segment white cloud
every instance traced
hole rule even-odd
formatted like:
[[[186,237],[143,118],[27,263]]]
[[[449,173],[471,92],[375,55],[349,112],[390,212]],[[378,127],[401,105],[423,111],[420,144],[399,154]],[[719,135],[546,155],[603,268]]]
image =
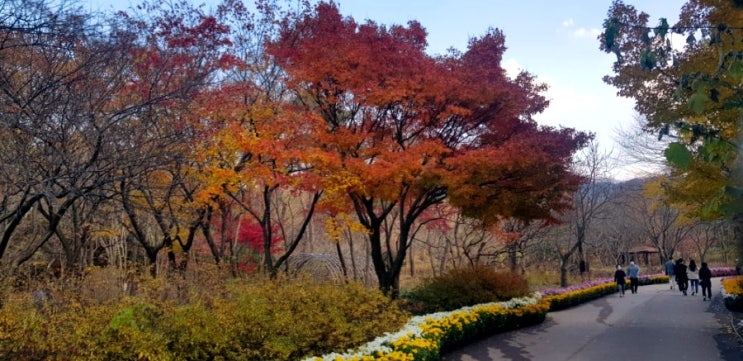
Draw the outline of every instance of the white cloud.
[[[573,36],[577,38],[596,38],[601,32],[601,30],[599,29],[594,28],[590,29],[583,28],[582,27],[573,31]]]
[[[634,121],[634,101],[627,98],[617,97],[615,89],[601,82],[600,78],[589,80],[582,80],[571,78],[558,80],[542,73],[537,78],[538,82],[547,84],[550,88],[543,94],[550,102],[549,106],[543,113],[535,115],[535,120],[541,125],[556,127],[567,127],[582,131],[594,133],[601,149],[615,156],[620,156],[621,150],[616,141],[617,129],[626,126]],[[621,162],[612,167],[611,176],[617,180],[626,180],[637,176],[647,169]],[[525,68],[516,58],[508,58],[503,60],[501,64],[509,77],[513,77]]]
[[[547,83],[550,88],[544,95],[550,100],[550,106],[542,113],[534,116],[539,124],[556,127],[567,127],[582,131],[595,133],[596,139],[603,151],[618,155],[620,151],[614,139],[616,135],[616,129],[621,125],[633,121],[634,110],[633,109],[634,103],[631,99],[621,98],[615,95],[614,90],[605,85],[598,89],[586,89],[563,83],[558,83],[542,76],[540,80]],[[627,165],[619,164],[610,171],[615,179],[628,179],[636,176],[638,171]]]
[[[593,120],[593,114],[599,114],[601,100],[598,94],[587,92],[581,92],[573,87],[560,84],[554,82],[549,79],[541,78],[540,80],[549,84],[549,89],[545,95],[550,101],[550,105],[544,112],[536,117],[540,124],[555,126],[565,126],[583,130],[593,131],[596,124]]]
[[[563,28],[576,29],[572,31],[572,35],[576,38],[587,38],[589,37],[594,38],[600,34],[601,30],[596,28],[592,28],[588,29],[583,27],[575,28],[575,22],[573,18],[568,18],[570,19],[564,20],[561,24]]]
[[[518,62],[518,61],[513,58],[509,58],[502,62],[501,66],[502,66],[505,71],[506,69],[506,73],[510,78],[514,78],[517,75],[522,71],[522,67]]]

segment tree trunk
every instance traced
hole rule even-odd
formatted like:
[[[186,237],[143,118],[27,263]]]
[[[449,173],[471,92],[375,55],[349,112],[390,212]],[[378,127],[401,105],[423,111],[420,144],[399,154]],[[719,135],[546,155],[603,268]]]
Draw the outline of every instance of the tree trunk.
[[[561,257],[560,274],[560,286],[563,287],[567,287],[569,282],[568,281],[568,267],[569,255],[566,257]]]
[[[352,271],[352,275],[354,280],[358,280],[359,278],[358,265],[357,267],[356,261],[355,252],[353,244],[353,239],[352,235],[350,231],[347,231],[349,248],[349,253]]]
[[[518,269],[518,256],[517,258],[518,249],[517,244],[513,243],[508,245],[508,253],[510,268],[511,273],[516,273]]]
[[[344,278],[348,276],[347,266],[346,265],[342,252],[340,244],[340,242],[336,242],[335,244],[336,246],[336,250],[343,274]]]
[[[149,272],[152,278],[156,278],[158,274],[157,269],[157,255],[160,249],[161,248],[155,247],[145,247],[147,257]]]
[[[379,285],[379,289],[386,295],[392,298],[397,298],[399,291],[399,278],[402,261],[405,257],[404,250],[398,250],[398,255],[393,259],[390,249],[386,252],[382,252],[381,222],[376,222],[370,231],[369,238],[371,250],[372,261]]]
[[[217,265],[221,264],[221,253],[217,247],[211,232],[211,228],[209,222],[212,220],[208,219],[201,226],[202,234],[203,234],[208,246]]]
[[[369,243],[371,250],[372,263],[374,267],[374,270],[378,280],[380,290],[387,295],[390,290],[391,284],[388,276],[386,263],[382,250],[380,228],[377,226],[373,226],[369,229]]]
[[[739,213],[732,217],[732,219],[734,226],[734,236],[736,248],[736,262],[735,266],[740,267],[743,262],[743,213]]]
[[[412,244],[410,247],[409,261],[410,271],[410,277],[413,278],[415,277],[415,269],[414,258],[412,248]]]

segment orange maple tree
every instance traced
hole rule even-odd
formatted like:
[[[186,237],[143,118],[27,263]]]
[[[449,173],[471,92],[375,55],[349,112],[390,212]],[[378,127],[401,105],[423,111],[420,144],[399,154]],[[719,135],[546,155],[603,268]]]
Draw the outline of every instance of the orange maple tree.
[[[287,86],[295,92],[297,102],[321,116],[328,131],[318,138],[320,148],[336,155],[343,170],[355,178],[342,189],[358,219],[368,233],[372,259],[381,289],[394,296],[398,292],[400,271],[412,241],[411,232],[425,210],[444,201],[458,207],[468,215],[492,223],[504,216],[527,220],[551,218],[551,213],[570,206],[566,195],[578,187],[581,178],[569,170],[572,154],[584,145],[591,136],[571,129],[556,129],[537,125],[531,116],[545,109],[548,103],[540,93],[546,89],[525,71],[510,79],[500,64],[505,47],[505,38],[501,31],[492,28],[483,36],[471,39],[466,53],[453,52],[437,58],[426,54],[426,30],[414,20],[405,25],[383,26],[370,21],[360,25],[349,17],[343,17],[334,3],[321,3],[294,18],[286,18],[279,38],[269,44],[267,50],[288,74]]]
[[[200,136],[196,159],[206,187],[199,195],[207,204],[211,203],[217,211],[210,214],[223,219],[212,221],[221,224],[228,224],[226,217],[246,218],[247,223],[257,225],[261,231],[260,261],[262,270],[274,275],[284,266],[303,238],[324,191],[323,181],[318,175],[323,174],[324,164],[335,162],[325,157],[326,153],[318,149],[317,135],[323,133],[324,123],[317,115],[285,100],[281,71],[261,49],[265,37],[273,37],[275,17],[280,15],[277,6],[269,1],[257,1],[258,14],[252,14],[238,1],[226,1],[218,10],[234,26],[235,54],[242,54],[220,84],[199,98],[198,121],[200,125]],[[282,212],[278,208],[282,202],[291,202],[296,209],[292,212]],[[213,254],[218,247],[206,236]],[[223,238],[223,242],[234,242],[239,240]],[[241,262],[232,255],[232,262]]]
[[[246,102],[246,94],[254,95],[260,91],[248,83],[227,83],[210,93],[202,108],[204,135],[199,147],[198,160],[206,187],[199,195],[205,202],[219,203],[222,214],[243,213],[262,229],[262,269],[274,275],[297,247],[303,236],[314,213],[322,192],[314,179],[316,174],[307,170],[309,164],[316,164],[320,161],[314,155],[312,137],[314,124],[319,124],[312,117],[293,112],[291,108],[259,95],[250,103]],[[277,230],[287,229],[276,225],[290,220],[282,219],[275,208],[278,201],[283,197],[289,197],[291,192],[309,194],[309,200],[304,210],[293,214],[302,218],[296,233],[276,235]],[[276,239],[286,242],[277,253]]]

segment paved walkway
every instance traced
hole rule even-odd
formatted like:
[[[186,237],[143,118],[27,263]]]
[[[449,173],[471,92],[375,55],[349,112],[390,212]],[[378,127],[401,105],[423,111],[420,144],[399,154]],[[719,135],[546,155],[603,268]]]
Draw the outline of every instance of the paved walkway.
[[[743,360],[743,346],[730,328],[730,312],[726,310],[722,302],[719,279],[713,279],[713,301],[703,302],[701,294],[684,296],[675,289],[670,291],[668,284],[641,286],[637,294],[628,293],[622,298],[615,294],[565,310],[549,313],[543,324],[493,336],[446,355],[442,359],[446,361],[495,361],[499,360],[522,361],[618,361],[629,360],[678,361],[687,360],[694,361]]]

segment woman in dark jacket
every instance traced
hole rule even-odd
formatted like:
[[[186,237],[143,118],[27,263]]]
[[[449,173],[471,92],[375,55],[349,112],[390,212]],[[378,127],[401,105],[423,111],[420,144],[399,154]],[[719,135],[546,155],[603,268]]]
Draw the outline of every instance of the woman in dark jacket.
[[[625,280],[626,274],[623,270],[621,265],[617,265],[617,270],[616,270],[614,275],[614,279],[617,284],[618,290],[620,293],[620,297],[623,297],[625,290],[626,278]]]
[[[676,276],[676,280],[680,290],[685,297],[687,294],[688,283],[687,272],[686,274],[687,268],[682,258],[679,258],[676,262],[674,272]]]
[[[700,285],[702,289],[703,297],[704,297],[703,301],[705,301],[709,298],[711,301],[711,282],[712,274],[706,262],[702,262],[699,272]]]

